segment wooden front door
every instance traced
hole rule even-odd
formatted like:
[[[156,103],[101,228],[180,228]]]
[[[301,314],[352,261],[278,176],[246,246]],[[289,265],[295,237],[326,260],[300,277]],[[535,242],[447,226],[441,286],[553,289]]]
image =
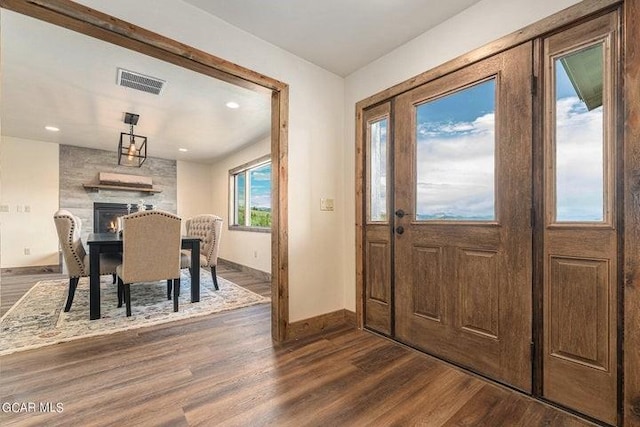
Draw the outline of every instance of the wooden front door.
[[[525,391],[531,390],[532,248],[531,210],[532,206],[532,99],[531,94],[532,44],[526,43],[414,89],[395,98],[394,129],[394,257],[395,337],[405,343]]]
[[[419,86],[363,111],[366,194],[362,194],[366,215],[363,243],[365,326],[404,343],[531,394],[613,425],[619,421],[620,311],[622,220],[619,212],[623,166],[620,143],[619,11],[613,11],[490,57]]]

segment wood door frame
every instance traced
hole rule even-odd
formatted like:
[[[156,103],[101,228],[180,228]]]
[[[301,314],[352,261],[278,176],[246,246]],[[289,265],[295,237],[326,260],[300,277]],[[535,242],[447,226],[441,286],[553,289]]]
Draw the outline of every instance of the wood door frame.
[[[624,153],[624,178],[618,199],[618,210],[623,216],[620,257],[622,266],[618,336],[619,355],[618,370],[625,382],[620,382],[622,401],[622,422],[628,425],[640,422],[640,355],[637,351],[640,346],[640,330],[637,326],[640,321],[640,104],[631,100],[640,100],[640,46],[636,42],[640,37],[640,0],[585,0],[581,2],[488,44],[362,100],[356,103],[355,120],[355,164],[356,288],[356,318],[358,328],[363,329],[364,256],[364,231],[366,215],[364,193],[365,183],[364,132],[363,111],[418,86],[529,40],[534,40],[534,50],[538,49],[538,38],[622,5],[623,33],[621,39],[620,57],[622,72],[622,83],[619,89],[624,95],[621,111],[621,142]],[[536,220],[541,221],[542,209],[536,209]],[[534,286],[534,310],[539,298]]]
[[[117,18],[68,0],[0,0],[1,7],[123,47],[134,50],[141,53],[220,80],[252,90],[271,95],[271,152],[272,170],[278,172],[272,175],[272,209],[271,252],[272,263],[271,300],[271,336],[276,342],[285,341],[289,320],[288,266],[288,126],[289,88],[287,84],[254,71]]]

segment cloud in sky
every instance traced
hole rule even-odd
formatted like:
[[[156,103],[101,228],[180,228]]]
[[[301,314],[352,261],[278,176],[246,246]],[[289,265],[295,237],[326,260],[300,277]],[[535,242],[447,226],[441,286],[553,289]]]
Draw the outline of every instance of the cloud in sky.
[[[461,219],[492,219],[494,215],[494,161],[495,139],[494,125],[495,117],[492,112],[481,116],[470,122],[422,123],[418,126],[417,169],[418,186],[417,191],[417,212],[420,218],[438,218],[445,217]]]
[[[601,106],[589,112],[579,97],[567,97],[558,100],[556,107],[557,126],[556,131],[556,153],[557,219],[563,221],[602,221],[603,217],[603,110]]]

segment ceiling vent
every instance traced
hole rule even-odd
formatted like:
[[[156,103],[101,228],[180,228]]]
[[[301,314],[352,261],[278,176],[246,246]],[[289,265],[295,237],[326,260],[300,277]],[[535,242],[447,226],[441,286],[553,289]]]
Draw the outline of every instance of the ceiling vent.
[[[126,87],[157,95],[161,93],[165,85],[166,81],[124,69],[118,68],[117,71],[117,84]]]

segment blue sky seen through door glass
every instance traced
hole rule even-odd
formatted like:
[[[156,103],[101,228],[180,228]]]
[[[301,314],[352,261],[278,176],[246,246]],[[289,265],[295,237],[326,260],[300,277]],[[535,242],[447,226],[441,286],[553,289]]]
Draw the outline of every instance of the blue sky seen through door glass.
[[[494,193],[495,113],[495,79],[491,79],[416,106],[417,129],[416,168],[417,172],[416,209],[418,220],[449,220],[482,221],[495,219]]]
[[[562,222],[599,222],[604,220],[604,162],[603,105],[589,111],[586,104],[579,97],[561,61],[555,59],[556,99],[555,105],[556,113],[555,133],[556,149],[555,167],[556,173],[556,220]],[[602,55],[602,44],[570,54],[572,56],[589,55],[594,49]],[[600,81],[594,80],[591,84],[602,84],[602,76],[600,72]]]

